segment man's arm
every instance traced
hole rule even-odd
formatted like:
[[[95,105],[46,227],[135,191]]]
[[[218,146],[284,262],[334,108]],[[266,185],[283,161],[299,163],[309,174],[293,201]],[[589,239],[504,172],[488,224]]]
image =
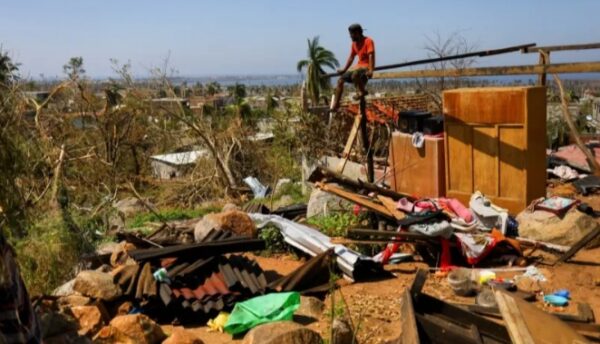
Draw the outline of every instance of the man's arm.
[[[375,64],[375,53],[373,52],[368,55],[369,57],[369,62],[367,74],[367,75],[370,79],[373,75]]]
[[[353,62],[355,57],[355,53],[353,51],[349,56],[345,65],[344,68],[338,70],[339,73],[342,74],[346,72],[349,69]]]

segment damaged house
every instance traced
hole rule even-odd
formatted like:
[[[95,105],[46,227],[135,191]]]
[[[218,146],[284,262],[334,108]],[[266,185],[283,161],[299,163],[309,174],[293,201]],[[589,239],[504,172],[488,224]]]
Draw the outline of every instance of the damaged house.
[[[199,158],[208,156],[208,151],[204,150],[194,150],[196,151],[191,151],[158,155],[150,157],[153,176],[160,179],[170,179],[182,177],[193,167]]]

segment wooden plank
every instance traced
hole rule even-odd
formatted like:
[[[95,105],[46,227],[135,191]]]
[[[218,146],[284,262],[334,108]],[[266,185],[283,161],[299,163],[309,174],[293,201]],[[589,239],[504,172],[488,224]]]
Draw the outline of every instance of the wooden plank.
[[[524,87],[479,87],[475,88],[463,88],[443,91],[443,109],[445,117],[468,123],[489,124],[487,125],[500,124],[523,124],[526,114],[524,105],[525,101]]]
[[[417,327],[411,295],[406,288],[401,299],[400,310],[401,328],[401,332],[400,336],[401,340],[400,343],[407,344],[419,344],[420,342]]]
[[[517,307],[515,300],[504,293],[496,290],[495,294],[498,307],[502,315],[513,343],[518,344],[534,344],[535,342],[524,321],[522,315]]]
[[[548,52],[555,51],[579,50],[600,49],[600,43],[589,43],[587,44],[577,44],[565,45],[545,46],[539,47],[535,46],[523,48],[521,53],[534,53],[542,51]]]
[[[335,186],[329,184],[323,183],[316,183],[316,186],[322,190],[331,193],[349,201],[363,206],[367,208],[391,219],[395,219],[394,215],[384,206],[380,204],[376,203],[370,198],[354,193],[347,191]]]
[[[597,228],[590,232],[581,239],[575,244],[565,253],[556,260],[552,265],[564,262],[571,258],[580,250],[597,237],[600,233],[600,229]]]
[[[456,343],[475,344],[483,343],[481,337],[476,337],[477,334],[470,331],[443,318],[428,314],[417,314],[415,315],[419,325],[423,330],[422,332],[427,336],[428,342],[439,343],[445,343],[452,344]]]
[[[336,173],[342,173],[348,160],[348,158],[352,149],[357,136],[361,121],[362,116],[360,114],[355,116],[353,124],[349,135],[344,149],[342,154],[342,158],[338,164],[336,168]]]
[[[533,75],[545,73],[559,74],[564,73],[581,73],[600,72],[600,62],[580,62],[576,63],[568,63],[541,65],[530,65],[508,66],[491,67],[456,69],[432,70],[422,70],[395,72],[375,73],[372,79],[390,79],[415,78],[461,77],[489,76],[500,75]]]
[[[377,198],[390,213],[398,220],[404,219],[406,216],[406,214],[400,210],[396,209],[396,203],[392,198],[381,195],[378,195]]]
[[[508,330],[514,343],[585,343],[587,342],[583,336],[579,334],[568,324],[562,321],[557,317],[547,313],[533,305],[517,299],[509,295],[504,291],[497,290],[495,293],[497,303],[505,321]]]

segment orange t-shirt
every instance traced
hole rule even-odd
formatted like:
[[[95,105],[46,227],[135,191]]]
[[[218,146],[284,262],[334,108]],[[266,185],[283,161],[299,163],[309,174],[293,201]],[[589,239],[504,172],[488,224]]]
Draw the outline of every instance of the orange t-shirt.
[[[358,55],[358,62],[356,66],[362,68],[369,68],[369,54],[373,53],[375,52],[374,43],[372,39],[368,37],[364,37],[363,42],[353,42],[351,49],[351,55],[353,58]]]

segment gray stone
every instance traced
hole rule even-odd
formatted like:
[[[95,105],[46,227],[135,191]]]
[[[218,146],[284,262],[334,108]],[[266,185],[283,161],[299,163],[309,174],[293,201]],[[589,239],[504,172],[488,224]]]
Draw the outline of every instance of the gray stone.
[[[289,321],[279,321],[260,325],[249,331],[245,336],[242,343],[245,344],[322,344],[322,339],[318,333],[299,324]]]
[[[349,211],[352,207],[352,203],[351,203],[336,196],[318,189],[314,189],[311,193],[310,198],[308,202],[307,209],[307,218],[315,216],[319,216],[328,215],[336,212],[343,211]]]
[[[83,295],[93,298],[100,299],[106,301],[111,301],[117,298],[121,295],[121,289],[113,282],[113,278],[110,274],[91,270],[87,270],[79,273],[75,279],[73,289]]]
[[[572,208],[562,219],[550,212],[538,210],[533,212],[525,211],[516,216],[519,223],[519,235],[522,237],[545,242],[561,245],[571,246],[577,242],[584,236],[590,232],[600,227],[600,224],[592,217],[576,210]]]
[[[282,188],[284,185],[292,183],[291,179],[287,178],[282,178],[277,181],[273,194],[275,195],[279,195],[279,194],[282,190]]]
[[[311,318],[317,320],[321,317],[325,307],[324,303],[316,297],[305,296],[301,296],[300,306],[293,315]]]
[[[57,296],[62,297],[76,294],[80,294],[73,289],[74,285],[75,279],[73,279],[56,288],[52,293],[53,296]]]
[[[351,326],[347,320],[343,318],[336,318],[333,322],[333,343],[340,344],[351,344],[353,341],[353,337],[354,335]]]

